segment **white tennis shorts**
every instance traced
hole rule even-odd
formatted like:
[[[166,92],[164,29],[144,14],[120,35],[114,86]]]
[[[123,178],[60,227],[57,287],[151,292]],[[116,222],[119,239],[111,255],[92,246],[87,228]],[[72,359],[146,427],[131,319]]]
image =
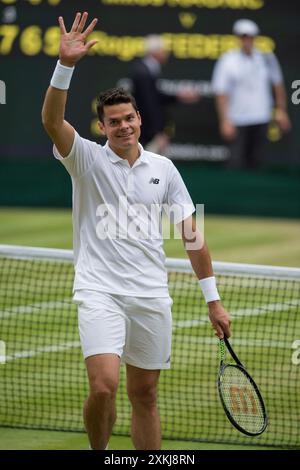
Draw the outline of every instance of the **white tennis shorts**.
[[[149,298],[124,296],[89,290],[77,290],[74,295],[73,300],[78,306],[78,322],[82,351],[85,358],[94,355],[108,353],[117,354],[123,362],[140,368],[152,370],[159,369],[170,369],[172,326],[172,318],[171,311],[172,301],[171,297],[159,298]]]

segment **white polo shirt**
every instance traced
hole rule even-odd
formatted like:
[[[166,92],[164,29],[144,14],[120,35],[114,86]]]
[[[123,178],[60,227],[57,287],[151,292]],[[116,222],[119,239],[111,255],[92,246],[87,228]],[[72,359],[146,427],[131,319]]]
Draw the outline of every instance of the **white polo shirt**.
[[[216,63],[213,73],[212,84],[213,92],[217,95],[227,95],[229,99],[229,103],[228,114],[231,121],[238,126],[261,124],[269,122],[271,118],[273,105],[272,84],[280,84],[283,80],[281,69],[277,59],[273,53],[263,54],[255,49],[250,56],[239,49],[227,52]]]
[[[178,223],[192,214],[195,208],[183,181],[174,164],[167,158],[145,151],[140,145],[140,156],[131,168],[127,160],[121,158],[112,151],[107,143],[103,146],[82,138],[75,132],[75,139],[70,153],[66,158],[62,158],[54,146],[54,156],[62,162],[71,176],[73,188],[73,240],[75,271],[74,290],[87,289],[129,296],[152,297],[165,297],[169,295],[161,226],[160,221],[164,209],[174,223]]]

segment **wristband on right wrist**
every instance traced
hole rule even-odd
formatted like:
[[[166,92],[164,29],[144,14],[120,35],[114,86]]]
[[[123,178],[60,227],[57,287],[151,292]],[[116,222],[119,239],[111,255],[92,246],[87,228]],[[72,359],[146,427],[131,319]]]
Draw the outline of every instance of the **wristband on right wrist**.
[[[68,67],[61,64],[59,60],[58,61],[52,77],[51,80],[50,85],[55,88],[62,90],[68,90],[70,85],[71,80],[75,67]]]
[[[201,279],[199,280],[199,284],[205,299],[206,303],[213,301],[220,300],[220,296],[218,292],[216,284],[216,280],[214,276],[212,276],[207,278]]]

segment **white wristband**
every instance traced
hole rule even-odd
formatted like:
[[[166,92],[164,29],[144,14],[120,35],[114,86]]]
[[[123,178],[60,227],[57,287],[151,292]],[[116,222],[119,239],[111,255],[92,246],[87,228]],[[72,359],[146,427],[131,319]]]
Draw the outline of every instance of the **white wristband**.
[[[216,285],[216,280],[214,276],[202,279],[199,280],[199,284],[200,286],[205,299],[206,303],[213,301],[220,300],[220,298]]]
[[[50,85],[55,88],[62,90],[68,90],[70,85],[71,80],[75,67],[68,67],[61,64],[59,60],[58,61],[52,77],[51,80]]]

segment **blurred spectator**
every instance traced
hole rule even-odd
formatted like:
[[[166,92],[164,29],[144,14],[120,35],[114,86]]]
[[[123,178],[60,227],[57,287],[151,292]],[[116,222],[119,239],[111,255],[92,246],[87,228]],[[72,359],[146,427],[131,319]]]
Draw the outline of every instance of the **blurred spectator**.
[[[170,137],[166,131],[166,106],[172,104],[180,102],[185,103],[195,103],[199,98],[199,94],[188,88],[182,89],[176,96],[167,94],[159,90],[157,83],[161,73],[161,67],[168,61],[169,53],[161,36],[155,35],[149,35],[145,41],[145,56],[134,63],[131,72],[131,78],[133,87],[132,92],[136,100],[142,120],[141,135],[140,141],[145,148],[157,153],[164,153],[170,141]]]
[[[274,119],[283,132],[287,132],[291,126],[287,111],[287,105],[286,94],[281,69],[278,61],[273,53],[263,54],[253,47],[255,38],[259,33],[259,28],[253,21],[246,19],[240,19],[234,23],[233,33],[240,38],[241,48],[226,53],[217,61],[213,73],[212,85],[215,96],[221,136],[231,144],[231,158],[227,166],[234,168],[254,168],[260,165],[263,161],[265,145],[267,140],[267,129],[272,117],[274,102],[275,101]]]

